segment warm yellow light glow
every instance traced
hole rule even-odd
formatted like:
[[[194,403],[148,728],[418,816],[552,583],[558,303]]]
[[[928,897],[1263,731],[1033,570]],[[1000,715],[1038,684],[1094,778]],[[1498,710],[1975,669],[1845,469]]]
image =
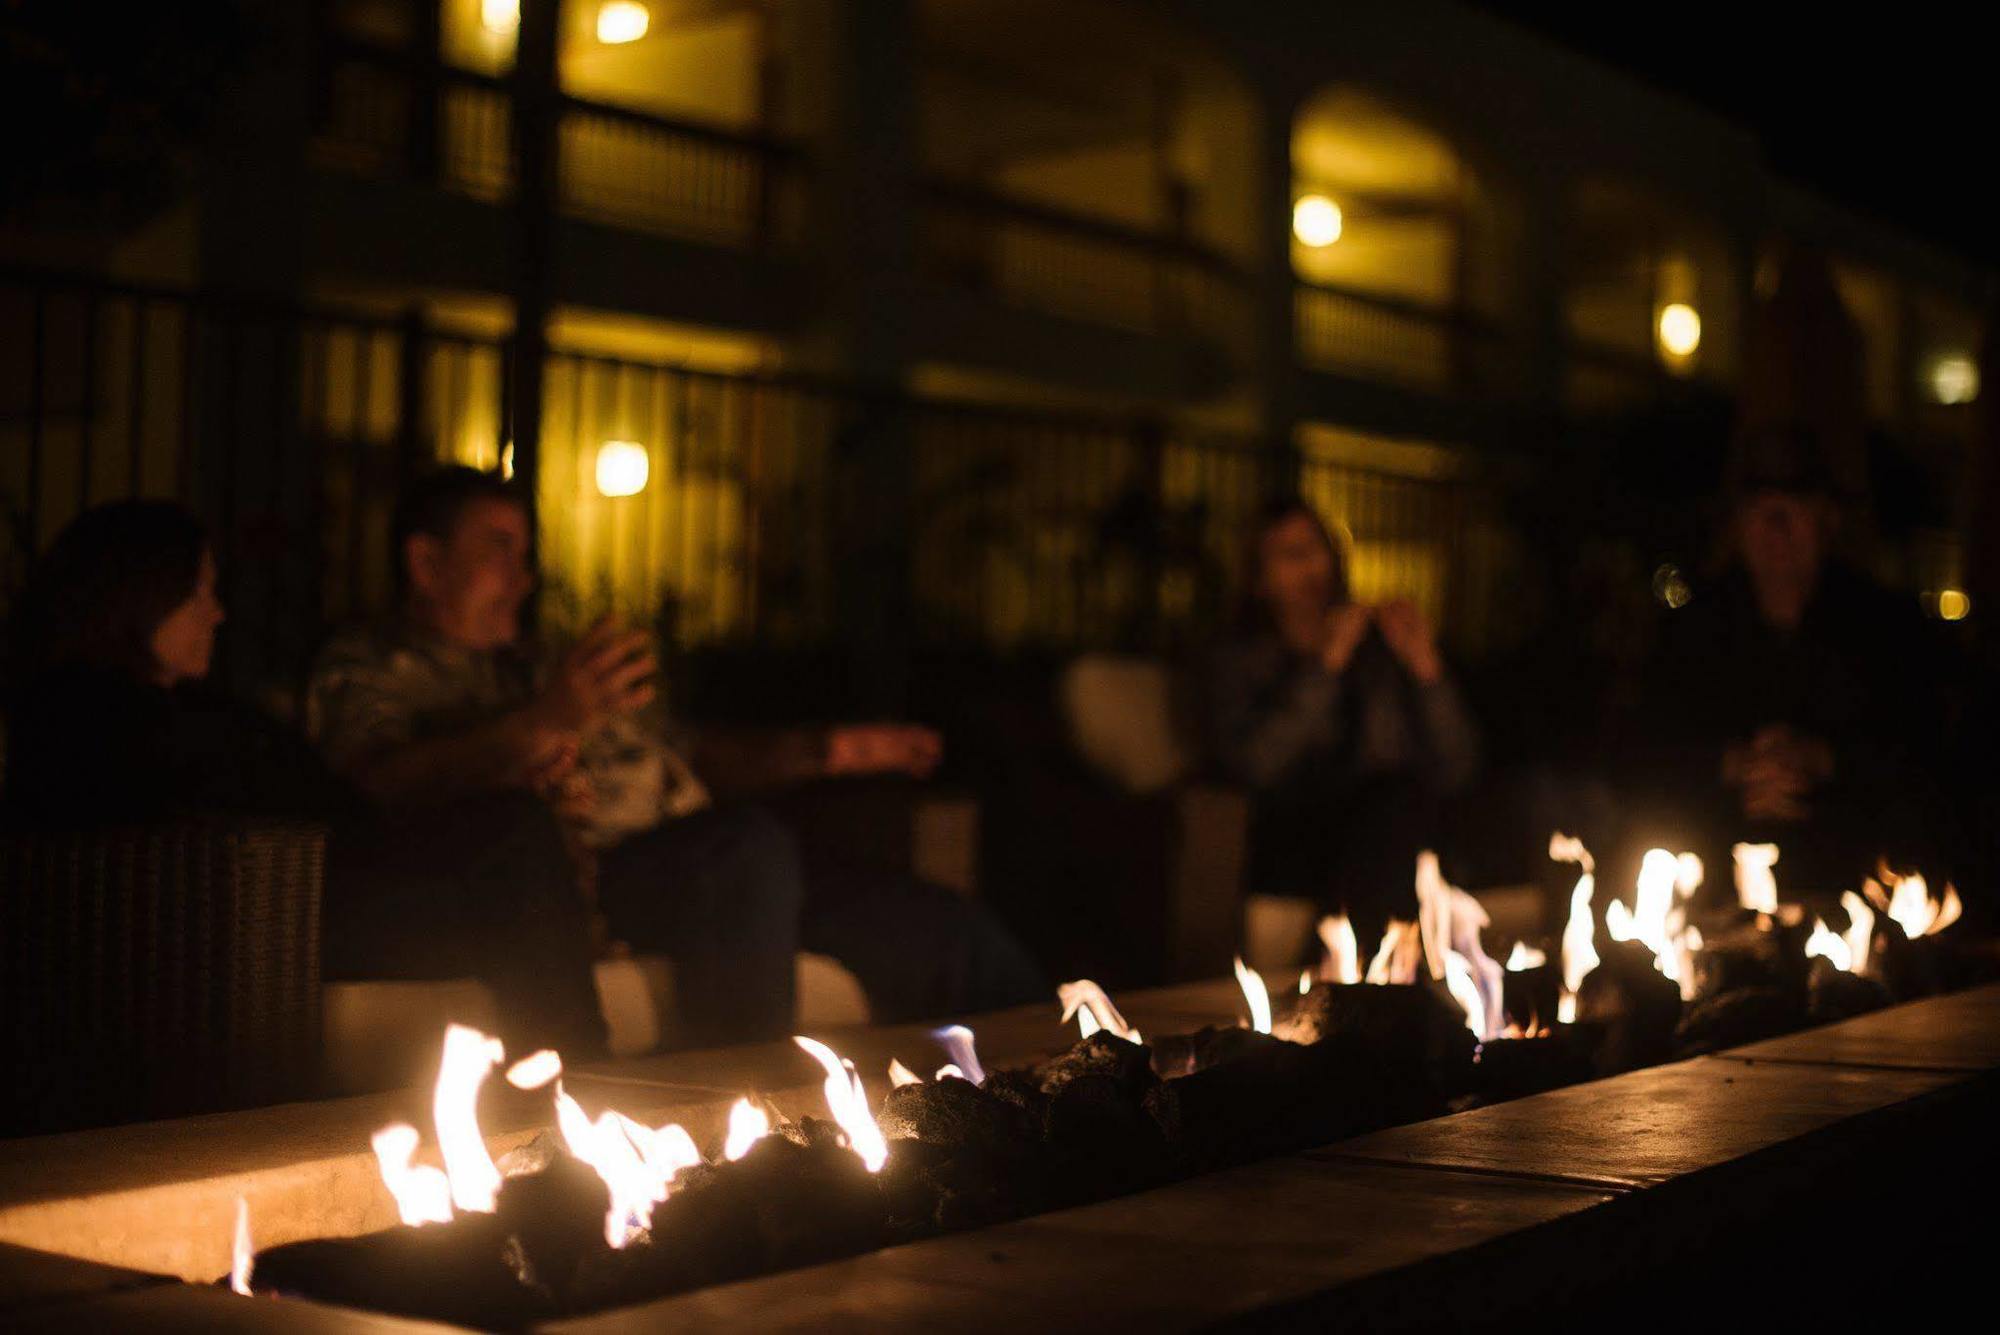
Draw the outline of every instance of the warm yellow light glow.
[[[647,8],[634,0],[608,0],[598,11],[596,29],[598,40],[605,44],[620,44],[635,41],[644,36],[649,27],[650,17]]]
[[[1295,203],[1293,215],[1293,231],[1298,240],[1309,247],[1322,248],[1338,241],[1342,234],[1344,222],[1342,210],[1333,200],[1321,194],[1309,194],[1300,197]]]
[[[496,33],[510,33],[518,28],[520,16],[520,0],[481,0],[480,7],[481,24],[486,30]]]
[[[502,448],[499,458],[499,470],[503,480],[510,481],[515,477],[515,452],[513,443],[509,442]]]
[[[1658,319],[1658,335],[1661,348],[1672,358],[1685,358],[1691,356],[1699,347],[1701,336],[1701,319],[1693,307],[1684,303],[1672,303],[1661,309]]]
[[[626,440],[607,440],[599,448],[595,467],[596,484],[600,494],[606,497],[620,497],[636,495],[646,487],[649,476],[649,459],[645,448],[637,442]]]
[[[1956,621],[1964,619],[1969,613],[1971,606],[1971,601],[1968,595],[1961,590],[1948,588],[1937,593],[1936,604],[1938,618],[1948,621]]]
[[[1979,389],[1979,373],[1977,365],[1971,357],[1962,353],[1950,353],[1938,357],[1931,366],[1929,377],[1929,389],[1936,402],[1947,405],[1960,405],[1970,403],[1976,399]]]

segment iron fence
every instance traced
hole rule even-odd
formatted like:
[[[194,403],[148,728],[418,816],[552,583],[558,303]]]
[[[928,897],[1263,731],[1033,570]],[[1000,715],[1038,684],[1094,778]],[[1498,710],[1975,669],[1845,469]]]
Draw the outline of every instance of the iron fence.
[[[1461,477],[1419,476],[1269,451],[1239,438],[1147,418],[1093,416],[867,396],[835,383],[726,373],[558,350],[547,358],[536,492],[547,617],[560,625],[606,611],[657,625],[669,646],[827,647],[892,623],[909,644],[1010,650],[1162,647],[1212,634],[1226,615],[1258,506],[1275,491],[1301,489],[1352,535],[1357,586],[1373,597],[1404,593],[1443,613],[1458,584]],[[250,685],[293,684],[330,625],[382,612],[392,594],[389,518],[400,483],[436,460],[509,467],[512,354],[507,338],[435,325],[421,315],[226,302],[185,292],[47,275],[0,273],[0,473],[8,589],[40,547],[82,507],[129,495],[180,498],[211,522],[231,613],[224,649],[231,678]],[[623,453],[624,487],[598,474],[608,446]],[[633,452],[645,458],[644,478],[633,484]]]

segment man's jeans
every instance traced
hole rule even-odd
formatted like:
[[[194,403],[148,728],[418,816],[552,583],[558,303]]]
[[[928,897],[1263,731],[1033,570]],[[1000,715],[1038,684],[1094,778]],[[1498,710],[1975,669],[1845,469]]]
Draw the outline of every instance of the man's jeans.
[[[599,899],[614,934],[641,950],[661,950],[675,961],[677,1002],[689,1046],[701,1046],[768,1039],[790,1033],[793,1022],[793,956],[801,948],[834,956],[860,979],[877,1022],[943,1018],[1045,998],[1048,991],[1031,960],[985,909],[946,890],[905,878],[847,875],[807,878],[792,834],[769,813],[752,806],[724,806],[657,825],[605,851],[599,865]]]

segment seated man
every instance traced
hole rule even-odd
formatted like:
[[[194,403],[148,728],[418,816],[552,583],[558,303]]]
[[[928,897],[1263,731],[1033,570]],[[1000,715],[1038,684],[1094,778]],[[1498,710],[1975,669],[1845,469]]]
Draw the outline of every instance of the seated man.
[[[323,652],[309,690],[309,725],[331,764],[377,802],[396,808],[526,791],[562,812],[572,830],[574,852],[611,937],[675,960],[677,1002],[688,1041],[698,1045],[778,1037],[792,1024],[793,955],[801,946],[835,956],[857,974],[879,1019],[906,1019],[1012,1004],[1045,994],[1033,965],[978,906],[931,886],[873,879],[808,883],[788,832],[755,806],[716,806],[689,765],[637,716],[652,699],[655,662],[644,635],[601,622],[543,672],[522,649],[520,611],[534,588],[528,514],[521,493],[492,474],[449,467],[411,487],[396,510],[394,555],[402,586],[400,614],[385,627],[342,634]],[[938,759],[938,738],[925,729],[882,725],[770,736],[756,744],[710,747],[741,786],[866,773],[928,773]]]
[[[1834,893],[1854,887],[1884,856],[1902,864],[1924,856],[1929,839],[1920,827],[1924,790],[1933,783],[1940,740],[1937,660],[1914,598],[1898,598],[1831,554],[1839,515],[1832,474],[1819,441],[1805,431],[1773,431],[1741,441],[1730,468],[1730,564],[1687,607],[1666,614],[1662,641],[1639,704],[1628,781],[1640,843],[1678,840],[1725,869],[1731,842],[1772,842],[1781,845],[1780,877],[1795,890]]]

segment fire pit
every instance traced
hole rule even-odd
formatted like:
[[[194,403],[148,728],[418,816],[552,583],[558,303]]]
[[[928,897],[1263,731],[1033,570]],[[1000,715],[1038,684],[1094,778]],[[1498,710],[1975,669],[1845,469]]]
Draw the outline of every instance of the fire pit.
[[[303,1313],[320,1304],[501,1329],[525,1328],[909,1244],[1130,1194],[1159,1198],[1162,1183],[1232,1181],[1251,1160],[1292,1165],[1300,1151],[1345,1141],[1336,1157],[1393,1161],[1394,1136],[1352,1137],[1437,1116],[1449,1106],[1505,1111],[1500,1102],[1577,1081],[1593,1068],[1667,1055],[1698,977],[1699,934],[1678,904],[1700,872],[1665,854],[1649,861],[1635,909],[1605,914],[1614,938],[1575,987],[1573,931],[1565,931],[1561,980],[1529,949],[1510,956],[1525,985],[1484,953],[1478,903],[1442,881],[1432,858],[1419,865],[1417,921],[1396,925],[1364,975],[1342,923],[1326,926],[1327,959],[1278,1000],[1239,963],[1240,996],[1209,986],[1134,998],[1132,1020],[1087,980],[1062,988],[1063,1013],[1081,1037],[1063,1052],[1048,1012],[987,1017],[973,1025],[797,1039],[794,1047],[693,1054],[570,1074],[552,1052],[510,1059],[493,1039],[461,1027],[450,1032],[426,1118],[389,1099],[333,1107],[345,1133],[369,1120],[372,1155],[350,1153],[115,1193],[44,1192],[0,1207],[0,1238],[212,1280]],[[1859,974],[1870,923],[1853,913],[1835,960],[1824,923],[1800,941],[1801,1015],[1850,979],[1888,995],[1888,983]],[[210,1132],[224,1145],[243,1125],[223,1117],[172,1127],[48,1139],[176,1156]],[[1864,1111],[1912,1100],[1959,1082],[1914,1069],[1853,1107]],[[1544,1027],[1518,997],[1573,999],[1577,1023]],[[1753,957],[1782,938],[1761,912],[1741,925]],[[1909,967],[1922,942],[1899,917],[1902,963]],[[435,1133],[436,1161],[422,1160],[420,1119]],[[25,1151],[57,1164],[63,1146],[47,1143]],[[152,1213],[150,1242],[125,1212]],[[364,1162],[394,1198],[389,1214]],[[1579,1178],[1587,1193],[1615,1181]],[[1855,1110],[1834,1099],[1830,1121]],[[1512,1170],[1466,1163],[1455,1172]]]

